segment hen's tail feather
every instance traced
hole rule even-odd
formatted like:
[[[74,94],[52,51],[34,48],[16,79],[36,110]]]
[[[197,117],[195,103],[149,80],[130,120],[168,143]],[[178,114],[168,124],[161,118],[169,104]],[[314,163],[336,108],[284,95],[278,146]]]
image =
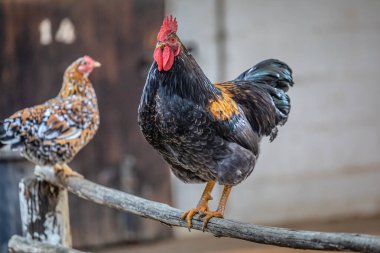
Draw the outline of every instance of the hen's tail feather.
[[[11,145],[11,147],[12,147],[20,142],[21,137],[17,135],[14,134],[14,131],[9,129],[9,122],[0,121],[0,148],[1,148],[7,145]]]
[[[5,131],[3,122],[1,120],[0,123],[0,149],[6,145],[2,143],[1,138],[5,135],[6,131]]]
[[[241,74],[235,80],[241,80],[252,81],[258,84],[263,84],[270,85],[271,87],[283,90],[286,93],[290,87],[294,84],[292,76],[292,71],[290,67],[285,63],[275,59],[269,59],[261,62],[252,67]]]

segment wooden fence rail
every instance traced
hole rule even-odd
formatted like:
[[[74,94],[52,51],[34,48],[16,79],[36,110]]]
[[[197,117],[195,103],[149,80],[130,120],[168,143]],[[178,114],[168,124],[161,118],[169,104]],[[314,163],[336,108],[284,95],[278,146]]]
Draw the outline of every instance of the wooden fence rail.
[[[301,249],[340,251],[371,252],[380,252],[380,237],[362,234],[342,233],[331,233],[311,231],[294,230],[283,228],[262,226],[244,223],[226,219],[212,218],[208,224],[206,231],[218,237],[230,237],[254,242],[262,244],[274,245],[282,247]],[[62,191],[66,189],[79,197],[96,203],[158,221],[167,225],[172,226],[187,227],[187,223],[180,220],[182,211],[161,203],[148,200],[123,192],[102,186],[82,178],[71,177],[63,181],[56,177],[52,170],[48,167],[36,167],[36,174]],[[202,221],[198,214],[193,219],[193,229],[202,230]],[[52,238],[56,241],[56,235]]]

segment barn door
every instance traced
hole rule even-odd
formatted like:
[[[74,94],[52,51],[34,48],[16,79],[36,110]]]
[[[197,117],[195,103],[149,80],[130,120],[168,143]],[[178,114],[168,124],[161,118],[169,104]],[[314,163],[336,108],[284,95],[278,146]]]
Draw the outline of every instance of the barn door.
[[[63,0],[57,1],[35,0],[27,0],[1,1],[0,9],[0,118],[4,118],[19,109],[39,103],[56,95],[59,91],[64,70],[72,61],[83,55],[88,54],[102,63],[102,67],[94,71],[90,78],[97,92],[101,117],[100,129],[94,139],[76,158],[70,165],[90,180],[153,200],[170,203],[170,181],[169,172],[161,159],[142,137],[137,124],[137,107],[151,60],[156,34],[160,27],[164,10],[164,0],[133,0],[129,1],[115,0],[104,1],[100,0]],[[74,246],[102,245],[112,243],[156,239],[170,236],[170,230],[161,224],[116,211],[71,197],[70,202],[71,222]]]

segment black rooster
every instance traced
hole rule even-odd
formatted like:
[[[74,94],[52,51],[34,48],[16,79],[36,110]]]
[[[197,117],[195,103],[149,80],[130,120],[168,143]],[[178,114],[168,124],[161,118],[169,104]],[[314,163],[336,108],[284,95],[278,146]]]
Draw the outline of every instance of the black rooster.
[[[277,125],[283,125],[287,120],[290,110],[290,99],[286,93],[293,84],[291,69],[284,63],[275,59],[266,60],[245,71],[234,80],[215,84],[211,83],[195,60],[176,35],[177,29],[177,21],[171,17],[166,17],[157,37],[158,41],[154,54],[154,61],[149,72],[141,99],[138,112],[140,128],[148,142],[161,153],[163,157],[171,166],[172,171],[178,178],[187,183],[208,183],[196,208],[192,208],[183,214],[182,219],[186,218],[190,229],[192,225],[191,219],[197,212],[205,216],[203,225],[204,229],[211,217],[222,217],[231,188],[246,179],[252,172],[259,154],[259,142],[263,136],[270,136],[271,141],[277,136]],[[218,207],[216,211],[210,211],[208,205],[215,182],[225,186]]]

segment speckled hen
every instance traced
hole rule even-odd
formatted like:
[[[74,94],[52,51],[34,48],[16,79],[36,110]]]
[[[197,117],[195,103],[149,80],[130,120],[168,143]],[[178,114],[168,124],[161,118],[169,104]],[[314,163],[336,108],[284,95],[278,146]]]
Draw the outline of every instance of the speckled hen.
[[[43,104],[21,110],[4,120],[0,124],[0,146],[10,145],[13,150],[19,150],[24,157],[37,165],[45,166],[43,165],[54,166],[57,173],[63,173],[63,176],[81,176],[76,172],[72,171],[67,165],[74,157],[78,152],[82,148],[94,137],[99,125],[99,113],[96,95],[93,87],[88,77],[95,67],[99,67],[100,63],[87,56],[78,59],[69,66],[64,74],[62,87],[57,97],[49,100]]]
[[[215,84],[211,83],[193,57],[176,34],[178,26],[176,20],[170,16],[165,18],[157,37],[158,41],[153,55],[154,61],[149,71],[140,103],[138,113],[139,124],[142,132],[149,143],[160,152],[164,159],[170,164],[172,172],[180,179],[187,183],[198,183],[207,182],[205,189],[196,208],[192,208],[183,214],[182,219],[187,219],[188,227],[192,226],[192,217],[198,213],[204,216],[204,229],[211,217],[223,217],[228,197],[232,187],[240,183],[250,175],[254,168],[259,155],[259,144],[263,136],[270,136],[271,141],[277,136],[277,125],[283,125],[287,121],[290,110],[290,98],[286,93],[293,82],[291,69],[284,63],[278,60],[271,59],[263,61],[244,72],[234,80]],[[209,210],[208,203],[211,198],[211,192],[216,182],[224,186],[223,192],[216,212]]]

